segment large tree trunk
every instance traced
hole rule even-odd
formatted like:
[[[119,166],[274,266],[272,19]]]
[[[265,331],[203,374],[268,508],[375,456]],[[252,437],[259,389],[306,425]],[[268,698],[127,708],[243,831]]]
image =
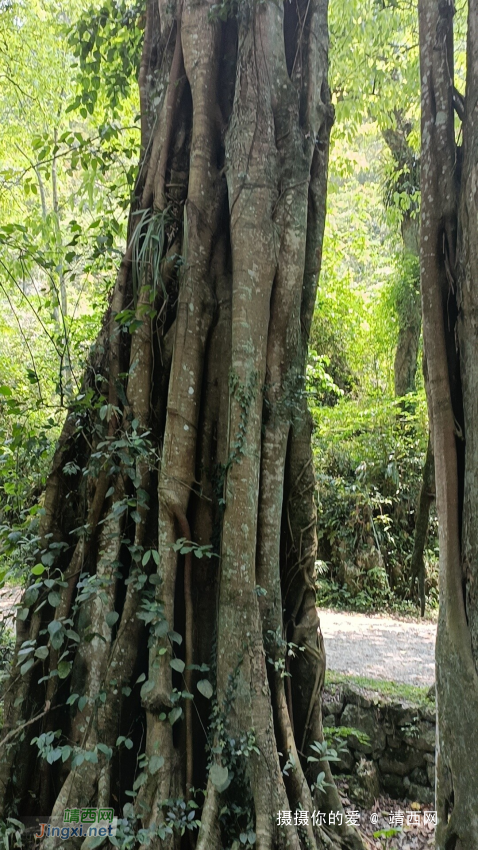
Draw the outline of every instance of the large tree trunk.
[[[130,219],[128,244],[105,321],[84,380],[83,395],[67,418],[45,494],[38,557],[48,567],[25,597],[17,629],[17,656],[26,666],[15,668],[6,699],[0,779],[2,811],[62,816],[64,808],[131,803],[154,847],[170,850],[186,845],[166,817],[174,802],[206,789],[196,847],[207,850],[228,846],[253,827],[258,850],[362,845],[355,831],[344,824],[335,835],[311,825],[277,827],[277,811],[342,809],[335,787],[310,794],[309,745],[322,738],[320,697],[325,665],[313,580],[316,540],[310,428],[303,386],[308,337],[321,256],[331,111],[327,82],[327,0],[242,5],[236,18],[232,6],[186,0],[176,8],[162,1],[148,3],[140,81],[143,153]],[[40,758],[32,737],[57,732],[47,760]],[[131,751],[117,742],[119,735],[132,739]]]
[[[478,832],[478,743],[475,733],[478,710],[478,602],[476,594],[478,561],[477,476],[478,467],[477,434],[477,341],[476,320],[478,268],[477,166],[478,138],[476,103],[478,92],[478,2],[469,1],[466,100],[463,128],[464,157],[461,176],[461,151],[456,147],[454,130],[453,47],[453,5],[450,1],[420,0],[421,78],[422,82],[421,233],[421,272],[424,340],[428,374],[428,394],[435,463],[440,552],[440,605],[436,653],[438,726],[436,807],[439,814],[435,845],[442,850],[473,850]]]

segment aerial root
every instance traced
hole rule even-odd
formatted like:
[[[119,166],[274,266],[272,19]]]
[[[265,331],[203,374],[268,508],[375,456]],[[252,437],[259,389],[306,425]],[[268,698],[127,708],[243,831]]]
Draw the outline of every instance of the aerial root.
[[[209,777],[208,781],[203,809],[196,850],[221,850],[221,840],[218,817],[218,810],[219,796],[217,790]]]

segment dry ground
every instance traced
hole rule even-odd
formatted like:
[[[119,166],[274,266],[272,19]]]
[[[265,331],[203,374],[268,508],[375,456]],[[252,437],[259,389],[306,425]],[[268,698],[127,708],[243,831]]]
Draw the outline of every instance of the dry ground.
[[[436,624],[427,620],[396,618],[380,614],[374,615],[320,609],[319,613],[326,652],[328,669],[349,675],[399,682],[419,686],[431,686],[434,681],[434,653]]]

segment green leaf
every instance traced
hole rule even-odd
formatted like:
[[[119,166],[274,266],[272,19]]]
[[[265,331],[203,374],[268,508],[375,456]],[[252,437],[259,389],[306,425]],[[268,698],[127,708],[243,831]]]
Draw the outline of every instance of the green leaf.
[[[212,782],[217,789],[221,792],[225,790],[230,783],[229,772],[227,766],[222,766],[218,764],[213,764],[210,770],[210,777]]]
[[[42,575],[46,568],[45,566],[41,564],[37,564],[31,569],[31,573],[34,575],[38,576]]]
[[[62,624],[59,620],[54,620],[48,624],[48,630],[50,634],[51,643],[54,649],[60,649],[65,637]]]
[[[211,699],[213,692],[213,688],[210,682],[206,679],[201,679],[203,680],[198,681],[197,686],[199,692],[207,699]]]
[[[62,748],[57,747],[50,750],[47,754],[46,759],[49,764],[52,764],[58,760],[62,757]]]
[[[180,673],[184,672],[185,666],[185,662],[182,660],[178,658],[174,658],[168,663],[170,663],[170,667],[174,670]]]
[[[148,579],[151,584],[155,586],[159,586],[162,582],[161,577],[159,576],[155,573],[154,573],[150,575]]]
[[[68,745],[66,745],[61,748],[61,755],[62,761],[63,763],[67,761],[67,760],[70,756],[72,751],[72,747]]]
[[[44,646],[41,646],[36,649],[35,653],[35,657],[40,658],[38,659],[44,660],[48,657],[49,653],[48,647]]]
[[[164,764],[164,757],[155,755],[150,758],[148,767],[150,774],[154,775]]]
[[[59,593],[56,591],[51,591],[48,596],[48,601],[51,606],[55,608],[59,606],[61,601],[61,597]]]
[[[119,618],[119,613],[115,611],[110,611],[106,616],[106,622],[109,627],[112,628],[118,620]]]
[[[28,587],[25,593],[23,601],[24,605],[29,608],[37,601],[39,594],[39,586],[35,585]]]
[[[155,685],[153,680],[147,680],[142,686],[140,691],[140,695],[142,699],[143,698],[149,693],[153,690]]]
[[[178,706],[176,706],[169,712],[168,717],[170,725],[173,726],[176,721],[181,717],[182,713],[182,708]]]
[[[141,772],[135,781],[133,785],[133,791],[137,791],[142,785],[144,785],[147,780],[147,775],[145,772]]]
[[[33,665],[35,663],[34,658],[29,658],[25,663],[21,665],[20,670],[21,675],[25,675],[28,671]]]
[[[66,679],[69,674],[71,670],[72,665],[72,661],[60,661],[58,664],[58,675],[60,679]]]
[[[50,551],[43,554],[41,558],[42,563],[46,565],[47,566],[52,566],[54,562],[55,558],[55,556],[54,552]]]
[[[398,834],[399,834],[401,830],[393,828],[387,829],[381,829],[373,833],[373,838],[386,838],[393,837]]]
[[[177,642],[180,646],[183,640],[181,635],[174,631],[169,631],[168,636],[172,642]]]
[[[105,755],[108,760],[111,759],[113,752],[111,748],[105,744],[101,743],[97,743],[97,749]]]

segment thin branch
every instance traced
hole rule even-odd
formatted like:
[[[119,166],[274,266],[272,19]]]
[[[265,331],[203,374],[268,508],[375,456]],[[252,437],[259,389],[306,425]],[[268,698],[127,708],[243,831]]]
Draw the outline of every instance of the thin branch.
[[[47,714],[52,710],[65,707],[66,704],[56,706],[52,709],[49,701],[47,701],[44,710],[40,713],[24,723],[9,732],[1,742],[0,740],[0,749],[5,746],[7,742],[13,738],[20,732],[27,727],[39,720]]]

